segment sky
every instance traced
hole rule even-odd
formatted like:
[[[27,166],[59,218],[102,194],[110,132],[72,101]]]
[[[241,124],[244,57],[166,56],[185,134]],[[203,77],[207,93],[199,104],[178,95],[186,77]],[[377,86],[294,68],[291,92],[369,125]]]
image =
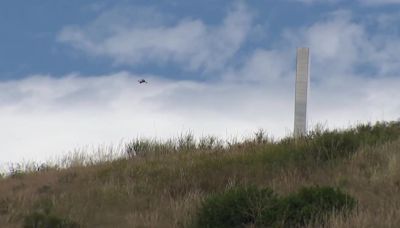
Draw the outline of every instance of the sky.
[[[260,128],[265,130],[273,137],[278,138],[290,135],[293,130],[295,63],[296,47],[309,47],[311,55],[311,76],[308,112],[308,128],[321,125],[327,128],[345,128],[359,123],[398,120],[400,116],[400,23],[400,0],[205,0],[201,1],[187,0],[72,0],[66,1],[44,0],[15,0],[0,2],[0,165],[23,161],[43,161],[78,150],[122,144],[136,138],[170,139],[191,131],[196,137],[212,135],[225,139],[247,137]],[[149,84],[140,84],[136,81],[145,78]]]

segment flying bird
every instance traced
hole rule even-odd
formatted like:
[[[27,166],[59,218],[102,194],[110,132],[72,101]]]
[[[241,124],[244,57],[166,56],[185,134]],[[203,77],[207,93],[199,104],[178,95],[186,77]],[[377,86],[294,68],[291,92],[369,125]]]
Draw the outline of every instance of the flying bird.
[[[138,80],[138,81],[140,84],[145,83],[149,83],[144,79],[140,79],[142,80]]]

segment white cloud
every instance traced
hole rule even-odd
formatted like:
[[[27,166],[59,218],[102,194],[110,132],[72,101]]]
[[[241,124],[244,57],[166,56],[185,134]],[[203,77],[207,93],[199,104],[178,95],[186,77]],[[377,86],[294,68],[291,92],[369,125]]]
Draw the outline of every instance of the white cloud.
[[[107,12],[91,23],[84,27],[78,26],[68,26],[61,31],[58,37],[58,41],[70,44],[74,47],[94,56],[104,56],[113,59],[116,64],[139,64],[144,62],[159,63],[173,63],[182,64],[187,70],[214,70],[223,68],[227,60],[233,57],[244,41],[251,26],[251,15],[245,5],[237,3],[228,13],[222,23],[217,26],[210,26],[197,19],[183,19],[172,25],[162,24],[162,19],[156,20],[152,19],[150,23],[146,23],[146,18],[152,18],[148,15],[155,15],[154,18],[160,18],[164,16],[152,11],[146,13],[140,20],[136,15],[133,20],[129,20],[130,16],[120,12],[123,9],[117,9]]]
[[[0,87],[3,91],[0,95],[0,136],[3,142],[0,146],[0,150],[4,152],[3,161],[42,160],[55,155],[60,155],[83,145],[116,144],[123,139],[127,140],[138,136],[170,138],[191,129],[197,136],[206,135],[215,135],[225,138],[247,134],[260,127],[270,129],[278,135],[285,135],[285,127],[290,128],[290,112],[283,114],[273,111],[284,107],[291,108],[287,93],[268,101],[268,97],[274,94],[274,86],[266,86],[272,90],[265,94],[263,85],[244,85],[240,83],[222,83],[210,84],[185,81],[171,81],[144,75],[150,84],[140,85],[136,82],[139,76],[122,72],[107,76],[93,77],[84,77],[76,75],[69,75],[59,78],[39,75],[16,81],[0,82]]]
[[[0,148],[4,153],[3,159],[7,161],[42,160],[86,145],[117,144],[123,139],[127,140],[139,136],[169,138],[191,129],[197,136],[212,134],[225,138],[245,135],[261,127],[266,129],[275,136],[282,136],[291,132],[293,117],[293,81],[286,78],[254,82],[224,81],[213,84],[184,81],[170,81],[150,76],[145,77],[150,81],[148,85],[139,85],[136,80],[141,77],[123,72],[107,76],[95,77],[85,77],[71,75],[56,79],[46,76],[33,76],[20,81],[2,82],[0,86],[3,91],[0,96],[0,123],[2,127],[0,134],[2,141]],[[311,124],[325,123],[329,126],[343,126],[360,121],[372,121],[383,118],[396,119],[400,110],[398,88],[400,84],[400,79],[394,78],[367,79],[351,75],[347,79],[347,83],[325,81],[312,86],[309,117]],[[252,65],[253,58],[248,62]]]
[[[190,129],[198,136],[211,134],[223,137],[241,136],[262,127],[277,137],[290,133],[293,123],[294,70],[295,50],[297,46],[310,46],[312,55],[311,64],[311,85],[309,115],[309,124],[325,123],[329,127],[344,127],[357,122],[398,119],[400,111],[400,95],[397,91],[400,86],[400,70],[398,53],[400,49],[398,34],[384,35],[371,33],[363,23],[355,23],[350,12],[335,12],[326,18],[307,27],[285,31],[280,49],[255,49],[241,66],[225,66],[212,82],[175,81],[162,79],[162,75],[139,75],[123,72],[107,75],[90,77],[77,75],[67,75],[60,78],[42,75],[31,76],[21,80],[0,82],[0,137],[2,141],[0,148],[6,154],[3,159],[10,161],[19,161],[23,158],[30,160],[44,159],[50,155],[61,154],[83,145],[94,145],[115,143],[138,136],[169,138]],[[186,20],[172,27],[161,27],[167,32],[175,33],[187,26],[198,32],[199,36],[210,37],[206,31],[211,31],[211,37],[219,37],[231,30],[231,25],[241,24],[228,16],[220,27],[210,29],[200,21]],[[175,56],[188,56],[187,63],[193,67],[213,67],[202,57],[186,54],[190,48],[185,46],[186,40],[171,36],[172,42],[176,38],[186,48],[171,48],[173,54],[163,53],[178,62]],[[97,40],[96,32],[86,32],[87,28],[78,28],[79,34],[89,41],[88,45],[106,44],[104,36]],[[207,42],[199,41],[207,50],[201,53],[206,56],[212,56],[214,46],[208,47]],[[233,40],[229,47],[246,36],[240,30]],[[144,76],[150,84],[139,85],[136,80]],[[139,48],[139,53],[144,58],[153,57]],[[362,71],[365,66],[372,67],[374,74]],[[103,54],[115,58],[120,55]],[[106,36],[107,40],[117,36]],[[162,61],[158,55],[156,61]],[[152,27],[151,32],[158,30]]]
[[[124,72],[103,76],[85,77],[78,75],[69,75],[59,78],[40,75],[32,76],[22,80],[0,82],[0,125],[1,151],[5,151],[3,159],[8,161],[35,160],[42,160],[52,156],[64,154],[68,151],[88,145],[115,144],[138,136],[170,138],[191,129],[196,136],[207,135],[214,135],[225,138],[247,135],[261,127],[277,137],[286,135],[291,132],[293,121],[294,71],[287,68],[293,68],[293,58],[286,49],[281,52],[259,49],[252,54],[240,69],[231,70],[230,76],[214,83],[186,81],[172,81],[149,75],[136,75]],[[329,78],[321,77],[317,82],[313,81],[311,89],[309,120],[311,125],[321,123],[329,127],[343,127],[359,122],[396,119],[400,111],[400,95],[397,91],[400,85],[400,78],[383,76],[366,78],[361,75],[351,74],[344,76],[328,72]],[[150,83],[142,86],[136,80],[143,77]]]
[[[291,67],[295,56],[285,50],[279,50],[281,51],[274,50],[256,49],[248,58],[244,64],[238,69],[228,69],[222,77],[228,80],[241,81],[254,81],[252,82],[267,81],[272,82],[286,80],[295,73]]]
[[[354,21],[350,12],[346,11],[338,11],[332,13],[324,19],[315,23],[310,26],[298,29],[285,31],[284,35],[285,39],[289,41],[287,47],[294,49],[299,46],[305,46],[310,47],[311,51],[313,69],[312,71],[313,77],[322,80],[322,77],[329,78],[324,80],[341,80],[351,75],[371,77],[396,76],[400,69],[400,67],[397,63],[400,61],[400,57],[396,54],[400,50],[399,33],[385,32],[386,31],[374,32],[375,30],[368,29],[366,24],[360,23]]]
[[[306,29],[304,36],[306,45],[312,49],[313,59],[315,65],[325,68],[320,71],[323,72],[327,72],[327,67],[329,72],[334,72],[338,73],[351,71],[359,64],[367,60],[364,58],[360,58],[364,53],[369,51],[371,47],[368,42],[368,38],[362,25],[354,23],[346,12],[339,12],[326,21],[318,22]]]
[[[365,24],[355,22],[350,12],[338,11],[333,13],[326,18],[311,25],[300,29],[286,31],[285,36],[290,43],[288,47],[292,49],[299,46],[305,46],[310,47],[311,53],[311,79],[312,77],[310,104],[310,123],[325,123],[329,126],[344,126],[357,121],[371,121],[384,118],[391,119],[397,119],[400,115],[400,109],[399,96],[395,91],[400,82],[399,78],[400,66],[394,62],[400,62],[400,58],[394,54],[399,49],[398,34],[384,36],[373,33],[367,29]]]

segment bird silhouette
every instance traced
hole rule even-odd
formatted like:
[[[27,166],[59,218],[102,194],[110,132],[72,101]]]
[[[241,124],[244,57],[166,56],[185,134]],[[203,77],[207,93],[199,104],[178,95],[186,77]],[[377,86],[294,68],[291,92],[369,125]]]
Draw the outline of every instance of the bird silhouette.
[[[139,84],[145,83],[149,83],[144,79],[140,79],[139,81],[138,79]]]

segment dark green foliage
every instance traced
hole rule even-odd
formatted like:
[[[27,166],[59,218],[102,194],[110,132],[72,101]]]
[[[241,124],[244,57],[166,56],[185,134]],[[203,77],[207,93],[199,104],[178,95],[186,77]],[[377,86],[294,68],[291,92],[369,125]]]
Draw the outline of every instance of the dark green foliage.
[[[198,214],[197,226],[200,227],[241,227],[247,224],[259,224],[262,222],[266,224],[272,224],[276,219],[277,196],[269,189],[262,189],[260,190],[255,187],[238,187],[228,190],[221,194],[215,194],[206,199],[202,204],[201,209]],[[260,221],[262,217],[264,221]]]
[[[147,139],[136,139],[125,145],[125,151],[129,157],[142,156],[146,156],[150,154],[160,154],[180,152],[189,151],[195,151],[199,148],[193,134],[189,132],[185,134],[182,134],[177,138],[173,140],[169,140],[165,142],[160,141],[155,139],[151,140]],[[213,139],[217,138],[210,138],[212,139],[210,143],[215,146],[220,142]]]
[[[181,134],[177,139],[177,146],[176,146],[178,151],[191,151],[196,150],[196,141],[193,134],[190,132],[189,132],[185,134]]]
[[[198,142],[197,148],[200,150],[213,150],[218,149],[222,150],[223,148],[223,141],[214,136],[206,136],[208,137],[203,137],[199,139],[199,144]]]
[[[260,129],[254,133],[254,139],[253,139],[256,144],[262,144],[273,143],[273,142],[272,138],[268,137],[268,135],[266,131],[262,129]]]
[[[3,198],[1,199],[0,200],[0,216],[3,215],[5,215],[9,213],[11,205],[10,199],[8,198]]]
[[[33,212],[25,217],[23,227],[26,228],[79,228],[80,226],[76,223],[64,218],[61,218],[51,214],[47,214],[43,212]]]
[[[330,131],[328,130],[316,130],[311,132],[306,136],[296,140],[289,138],[284,139],[279,143],[282,145],[289,145],[295,143],[296,145],[296,151],[306,153],[315,159],[325,161],[340,158],[347,158],[353,154],[360,146],[372,146],[392,141],[399,138],[400,134],[400,122],[378,122],[374,125],[369,124],[358,125],[357,127],[341,131],[337,130]]]
[[[9,167],[9,177],[17,179],[19,179],[23,178],[26,174],[23,170],[22,168],[17,165],[16,167],[13,166]]]
[[[127,155],[131,157],[139,155],[145,153],[149,152],[153,143],[151,141],[147,140],[135,140],[127,144],[126,145],[125,147]]]
[[[307,148],[313,157],[317,159],[324,160],[328,160],[338,158],[347,157],[357,150],[357,149],[361,144],[362,138],[353,131],[348,131],[340,132],[335,130],[335,131],[326,132],[313,134],[310,135],[311,140],[309,140]]]
[[[253,187],[238,187],[229,190],[221,194],[215,194],[207,198],[203,203],[198,214],[197,227],[244,227],[247,225],[255,225],[258,227],[302,227],[308,224],[314,223],[323,224],[326,217],[332,212],[339,212],[345,215],[351,211],[356,205],[356,200],[344,193],[340,190],[329,187],[317,187],[303,188],[298,192],[285,197],[279,197],[269,189],[260,189]]]
[[[51,213],[53,208],[53,204],[51,200],[47,199],[42,199],[37,202],[35,207],[37,207],[35,211],[27,215],[24,219],[24,223],[23,227],[26,228],[80,228],[79,224],[68,219],[59,217]]]
[[[371,145],[379,143],[382,143],[393,140],[398,138],[400,133],[400,122],[398,121],[393,121],[391,122],[378,122],[374,124],[376,125],[366,124],[357,126],[355,130],[357,134],[361,135],[363,139],[365,144]]]
[[[356,206],[356,200],[350,196],[344,193],[340,189],[336,189],[329,187],[310,187],[308,188],[302,188],[299,192],[292,194],[281,200],[280,210],[280,216],[285,227],[293,227],[304,226],[310,223],[315,223],[322,224],[325,217],[332,212],[340,212],[344,214],[351,211]]]
[[[215,137],[204,137],[196,140],[192,133],[183,134],[174,140],[164,142],[153,140],[138,139],[126,144],[126,152],[130,157],[139,156],[144,156],[151,153],[162,154],[178,152],[192,152],[208,150],[227,151],[231,149],[245,149],[248,153],[257,150],[265,150],[265,160],[272,160],[268,157],[275,157],[274,162],[278,163],[290,161],[297,161],[307,159],[322,161],[327,161],[335,159],[346,158],[350,157],[361,146],[372,146],[392,141],[399,138],[400,134],[400,121],[394,122],[378,122],[373,125],[371,123],[365,124],[361,124],[355,127],[344,130],[325,130],[321,128],[317,128],[304,137],[296,139],[289,137],[284,138],[279,141],[275,141],[268,137],[267,133],[261,129],[255,133],[253,138],[246,139],[241,142],[224,142]]]

